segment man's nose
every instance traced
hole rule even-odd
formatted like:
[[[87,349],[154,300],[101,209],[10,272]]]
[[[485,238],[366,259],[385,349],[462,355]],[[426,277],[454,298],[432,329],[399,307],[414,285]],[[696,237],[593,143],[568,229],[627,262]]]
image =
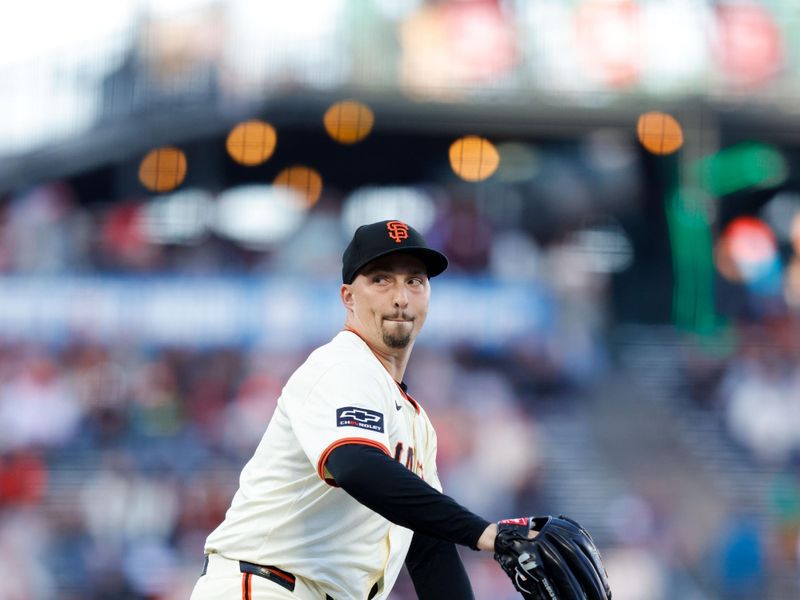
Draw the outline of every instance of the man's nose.
[[[408,304],[408,297],[406,288],[402,284],[396,287],[394,295],[394,305],[397,307],[406,307]]]

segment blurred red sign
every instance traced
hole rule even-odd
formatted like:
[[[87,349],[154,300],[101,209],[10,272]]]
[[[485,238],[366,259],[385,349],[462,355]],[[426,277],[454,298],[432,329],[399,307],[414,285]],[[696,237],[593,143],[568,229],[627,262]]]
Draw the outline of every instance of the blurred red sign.
[[[715,48],[718,60],[728,80],[737,86],[743,88],[752,88],[764,83],[776,75],[781,67],[783,59],[781,34],[777,24],[768,10],[761,6],[749,2],[744,3],[721,5],[716,7],[718,30],[717,44]]]
[[[580,54],[590,71],[590,75],[607,85],[615,87],[625,87],[635,83],[641,73],[644,50],[642,35],[641,10],[637,2],[630,1],[590,0],[579,6],[575,13],[576,37]]]

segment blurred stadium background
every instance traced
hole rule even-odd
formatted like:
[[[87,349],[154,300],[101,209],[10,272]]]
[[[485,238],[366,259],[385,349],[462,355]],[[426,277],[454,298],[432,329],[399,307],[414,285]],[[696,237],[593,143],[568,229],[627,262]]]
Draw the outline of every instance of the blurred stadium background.
[[[449,255],[452,267],[435,285],[431,318],[412,359],[407,381],[438,427],[441,475],[447,492],[490,520],[525,513],[565,512],[588,525],[604,553],[617,600],[800,598],[800,346],[800,4],[793,0],[294,0],[290,2],[183,0],[30,0],[6,4],[0,32],[0,599],[187,599],[201,567],[203,539],[220,521],[287,377],[313,347],[335,335],[343,320],[337,294],[341,250],[357,224],[393,217],[409,221]],[[463,553],[479,600],[511,599],[516,595],[490,557]],[[408,580],[402,579],[391,598],[414,598]]]

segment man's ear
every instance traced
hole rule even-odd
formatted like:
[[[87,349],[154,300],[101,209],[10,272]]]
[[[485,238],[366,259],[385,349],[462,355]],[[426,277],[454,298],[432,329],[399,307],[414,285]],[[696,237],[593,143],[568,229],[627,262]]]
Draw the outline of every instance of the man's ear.
[[[353,309],[354,300],[351,285],[347,284],[342,284],[340,291],[340,297],[343,305],[349,310]]]

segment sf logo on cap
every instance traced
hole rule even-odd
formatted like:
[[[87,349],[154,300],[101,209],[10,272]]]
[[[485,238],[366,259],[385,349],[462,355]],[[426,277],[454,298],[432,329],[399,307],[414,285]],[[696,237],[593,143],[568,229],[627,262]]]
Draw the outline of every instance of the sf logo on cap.
[[[403,240],[408,239],[408,225],[400,221],[395,220],[387,222],[388,236],[399,244]]]

